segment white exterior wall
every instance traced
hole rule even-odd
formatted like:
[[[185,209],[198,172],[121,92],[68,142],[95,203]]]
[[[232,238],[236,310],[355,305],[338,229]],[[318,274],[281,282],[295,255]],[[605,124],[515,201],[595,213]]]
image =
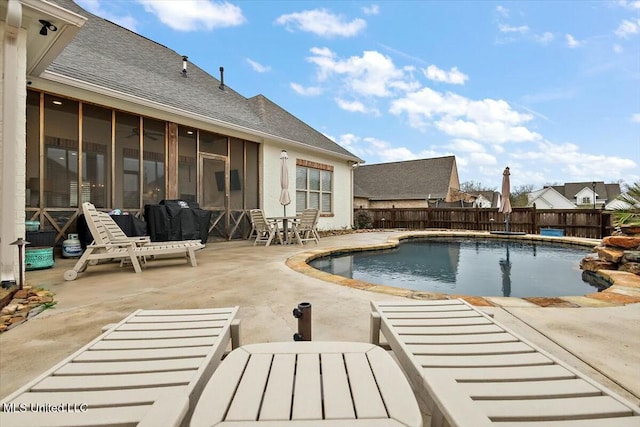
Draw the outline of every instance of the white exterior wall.
[[[574,204],[559,193],[551,188],[547,188],[546,190],[539,193],[533,198],[529,202],[529,207],[534,203],[536,204],[536,208],[541,209],[573,209],[577,207]]]
[[[282,216],[284,212],[283,206],[279,204],[280,188],[280,154],[283,149],[287,150],[288,158],[289,182],[289,191],[292,203],[286,207],[287,216],[295,216],[296,196],[296,160],[300,159],[334,166],[333,177],[333,192],[332,196],[333,208],[333,216],[321,216],[318,225],[318,229],[323,230],[351,228],[352,224],[352,168],[346,159],[333,158],[310,151],[301,150],[297,147],[272,144],[267,142],[262,144],[262,174],[263,178],[262,187],[263,188],[261,205],[264,210],[266,216]]]
[[[588,207],[589,205],[593,205],[594,197],[596,201],[596,206],[603,204],[602,200],[599,201],[597,192],[594,193],[593,189],[584,188],[577,193],[576,198],[573,202],[575,202],[577,206]],[[582,201],[584,197],[589,198],[590,202],[591,203],[583,204]]]
[[[19,274],[17,247],[8,245],[19,237],[24,238],[25,175],[26,137],[25,132],[26,110],[26,31],[22,29],[15,30],[15,36],[7,32],[7,24],[3,20],[0,24],[0,65],[3,75],[0,85],[0,96],[2,100],[0,104],[0,272],[1,280],[16,280]]]

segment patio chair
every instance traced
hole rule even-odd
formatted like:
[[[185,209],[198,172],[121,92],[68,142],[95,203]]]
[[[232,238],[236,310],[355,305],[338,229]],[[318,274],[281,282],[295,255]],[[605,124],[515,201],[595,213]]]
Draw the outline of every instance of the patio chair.
[[[239,307],[172,310],[139,310],[133,313],[82,348],[35,379],[0,401],[0,425],[5,426],[101,426],[110,425],[171,426],[187,425],[194,408],[207,381],[219,364],[228,347],[235,348],[239,346],[239,320],[235,319]]]
[[[143,244],[130,238],[123,240],[114,240],[111,233],[107,229],[104,222],[105,218],[99,213],[91,203],[85,201],[82,208],[90,231],[94,239],[93,243],[89,245],[72,269],[65,271],[64,276],[65,280],[75,280],[80,272],[85,271],[88,266],[96,264],[99,260],[113,260],[120,261],[125,260],[130,262],[136,273],[142,272],[139,260],[160,255],[180,255],[186,257],[193,267],[197,266],[195,251],[204,247],[200,241],[187,241],[159,242],[152,244]]]
[[[320,213],[318,209],[313,209],[306,209],[301,213],[296,221],[293,221],[292,227],[294,239],[301,245],[306,241],[314,241],[317,245],[319,242],[319,236],[317,232],[317,225]]]
[[[567,427],[640,426],[640,408],[521,337],[462,300],[439,300],[433,301],[390,302],[371,302],[371,342],[378,345],[381,332],[410,380],[418,397],[432,414],[431,426],[469,426],[476,427],[495,426],[506,427],[519,426],[536,427],[541,426]]]
[[[274,238],[276,236],[280,244],[283,243],[278,226],[277,221],[268,221],[265,216],[263,211],[260,209],[250,209],[250,216],[253,230],[255,230],[256,237],[254,241],[254,246],[258,243],[265,243],[265,246],[269,246]]]

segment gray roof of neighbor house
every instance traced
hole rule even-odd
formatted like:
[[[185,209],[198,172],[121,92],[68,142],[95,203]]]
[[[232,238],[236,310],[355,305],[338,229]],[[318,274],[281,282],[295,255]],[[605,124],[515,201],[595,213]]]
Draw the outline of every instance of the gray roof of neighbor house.
[[[113,23],[91,14],[69,0],[49,0],[61,6],[89,18],[76,36],[47,69],[46,71],[160,104],[182,110],[186,116],[197,115],[199,119],[246,130],[250,132],[311,146],[356,161],[362,161],[358,157],[281,108],[261,95],[248,99],[226,85],[223,91],[219,87],[221,82],[192,63],[188,63],[186,79],[182,73],[182,55],[164,46]]]
[[[449,186],[455,166],[455,156],[375,164],[358,166],[354,171],[354,197],[364,197],[374,200],[426,199],[430,196],[434,198],[445,198],[449,191]]]
[[[572,183],[566,183],[563,185],[557,185],[551,186],[556,190],[563,195],[569,200],[575,203],[575,198],[578,192],[579,192],[585,188],[592,189],[592,182],[574,182]],[[619,183],[614,183],[606,184],[602,181],[598,182],[596,181],[595,191],[599,200],[605,200],[610,201],[616,198],[621,192]]]

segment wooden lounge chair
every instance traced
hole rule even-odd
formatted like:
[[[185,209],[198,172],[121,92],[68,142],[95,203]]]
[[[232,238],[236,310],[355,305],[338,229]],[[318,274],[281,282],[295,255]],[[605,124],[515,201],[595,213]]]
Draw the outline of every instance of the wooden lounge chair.
[[[85,251],[72,269],[65,271],[64,276],[65,280],[75,280],[79,272],[85,271],[87,267],[101,260],[126,260],[130,262],[136,273],[142,272],[139,260],[160,255],[184,255],[193,267],[197,266],[195,251],[205,246],[199,241],[187,241],[159,242],[151,244],[132,238],[125,238],[113,239],[112,234],[114,230],[109,231],[105,225],[106,218],[99,213],[91,203],[85,202],[82,208],[90,231],[94,239],[93,243],[87,246]]]
[[[613,427],[640,426],[640,408],[529,342],[462,300],[441,300],[435,301],[387,302],[372,302],[371,342],[378,345],[381,331],[399,361],[420,399],[432,413],[431,426],[512,427]]]
[[[300,213],[299,218],[293,222],[293,231],[294,239],[301,245],[306,241],[314,241],[317,245],[319,242],[319,236],[317,232],[317,225],[320,213],[318,209],[308,209]]]
[[[186,425],[206,383],[221,360],[229,345],[233,348],[239,347],[239,320],[235,319],[239,307],[226,308],[171,310],[138,310],[85,346],[0,402],[0,423],[3,427],[16,426],[99,426],[112,425],[173,426]]]
[[[281,235],[280,235],[278,226],[276,221],[268,221],[265,216],[263,211],[260,209],[251,209],[250,214],[252,229],[256,232],[256,237],[254,241],[254,246],[258,243],[265,243],[265,246],[269,246],[274,238],[276,237],[281,245],[283,243]]]

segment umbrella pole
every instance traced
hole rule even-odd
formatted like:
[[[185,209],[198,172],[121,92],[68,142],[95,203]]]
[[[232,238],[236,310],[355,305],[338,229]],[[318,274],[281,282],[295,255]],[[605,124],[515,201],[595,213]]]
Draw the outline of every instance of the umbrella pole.
[[[510,232],[510,213],[508,213],[504,216],[506,217],[505,226],[505,230],[506,232]]]

